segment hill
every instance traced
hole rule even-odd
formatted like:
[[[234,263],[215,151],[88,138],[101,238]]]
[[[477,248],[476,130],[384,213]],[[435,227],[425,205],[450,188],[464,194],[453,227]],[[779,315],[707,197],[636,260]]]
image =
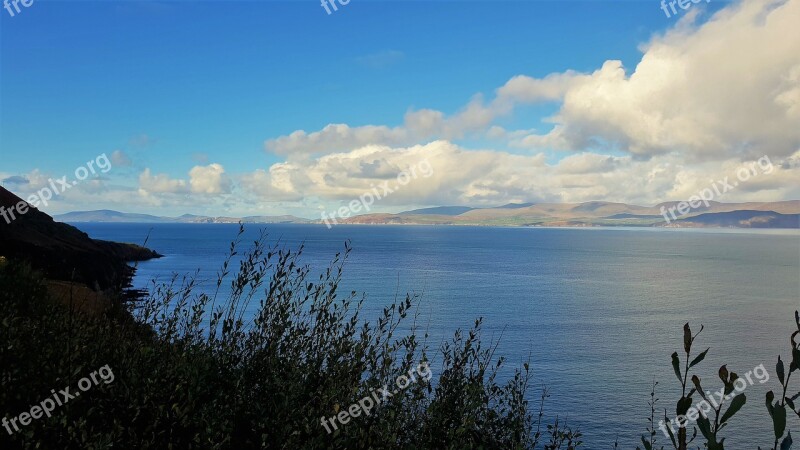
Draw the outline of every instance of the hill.
[[[158,253],[139,246],[92,239],[86,234],[72,226],[54,221],[51,217],[35,208],[4,188],[0,187],[0,207],[15,210],[14,219],[9,221],[0,218],[0,255],[8,259],[26,261],[34,268],[42,272],[48,279],[76,282],[96,289],[123,288],[127,283],[133,271],[126,263],[160,257]],[[22,215],[15,207],[21,203],[29,207]]]
[[[55,216],[54,219],[60,222],[71,222],[75,223],[88,222],[127,222],[150,223],[159,223],[176,221],[173,219],[168,219],[151,215],[143,214],[124,213],[111,210],[98,210],[94,211],[77,211]],[[185,215],[178,219],[183,220],[192,220],[195,216]]]
[[[97,210],[95,211],[77,211],[54,216],[54,219],[60,222],[71,223],[95,222],[102,223],[236,223],[240,222],[247,223],[309,223],[309,220],[289,215],[275,216],[250,216],[242,218],[228,217],[217,217],[186,214],[176,217],[163,217],[145,214],[127,213],[110,210]]]
[[[438,207],[435,207],[419,209],[403,212],[399,214],[412,215],[443,215],[448,216],[453,215],[459,215],[472,210],[474,208],[462,206],[442,206]]]
[[[373,213],[359,215],[344,219],[337,218],[336,224],[406,225],[455,225],[510,226],[584,227],[599,226],[654,226],[697,227],[798,228],[797,222],[784,215],[800,214],[800,201],[769,202],[731,203],[710,202],[708,207],[702,204],[685,215],[666,223],[663,214],[671,208],[675,208],[680,202],[667,202],[651,206],[643,206],[614,202],[597,201],[578,203],[511,203],[496,207],[476,208],[464,206],[442,206],[418,209],[396,213]],[[91,222],[170,223],[227,223],[268,224],[285,223],[289,224],[322,223],[319,219],[311,220],[289,215],[275,216],[217,217],[186,214],[178,217],[163,217],[106,210],[93,211],[80,211],[54,216],[57,221],[70,223]],[[732,220],[732,212],[755,211],[779,215],[769,220],[755,221]]]
[[[702,214],[686,219],[680,219],[666,226],[671,227],[725,227],[748,228],[800,228],[800,214],[782,214],[770,211],[737,210],[737,211],[718,213]]]
[[[642,206],[611,202],[594,201],[579,203],[532,203],[512,204],[491,208],[472,208],[459,214],[445,214],[448,210],[431,208],[394,214],[367,214],[352,217],[339,222],[354,224],[390,224],[520,226],[581,227],[594,226],[668,226],[663,215],[669,208],[673,208],[681,202],[669,202],[651,206]],[[684,216],[677,218],[681,227],[753,227],[757,225],[768,228],[798,228],[797,221],[792,220],[791,215],[800,214],[800,201],[791,201],[756,203],[728,203],[710,202],[708,207],[702,204]],[[776,214],[771,220],[753,221],[732,220],[731,212],[754,211],[763,213]],[[705,217],[692,220],[701,215]]]

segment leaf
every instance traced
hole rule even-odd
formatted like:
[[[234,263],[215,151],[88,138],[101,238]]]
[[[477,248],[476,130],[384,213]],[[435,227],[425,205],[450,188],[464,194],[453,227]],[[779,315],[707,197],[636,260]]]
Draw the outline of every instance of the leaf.
[[[772,414],[775,436],[776,438],[780,438],[783,434],[785,430],[786,426],[786,419],[787,413],[784,405],[776,404],[773,409],[773,416]]]
[[[782,386],[784,384],[785,376],[785,369],[783,361],[782,361],[780,356],[778,356],[778,361],[776,365],[776,369],[777,375]]]
[[[771,417],[774,415],[774,410],[773,406],[774,394],[771,390],[767,392],[766,397],[766,406],[769,413]]]
[[[736,372],[731,372],[729,377],[729,381],[726,383],[725,388],[725,395],[729,394],[733,392],[735,388],[735,383],[739,378],[738,374],[734,373]]]
[[[728,383],[729,373],[725,364],[721,366],[718,373],[720,378],[723,383],[727,385]]]
[[[673,447],[677,448],[678,446],[676,439],[671,427],[666,427],[667,432],[670,439],[673,445]],[[664,420],[664,421],[669,423],[670,421],[666,414],[666,410],[665,409]]]
[[[724,438],[719,442],[715,442],[715,440],[710,440],[708,443],[708,449],[711,450],[724,450],[724,446],[723,444]]]
[[[791,432],[789,432],[787,436],[781,443],[780,449],[783,450],[787,450],[791,449],[792,443]]]
[[[677,351],[676,353],[675,351],[671,356],[672,360],[672,365],[677,378],[678,378],[679,382],[683,383],[683,379],[680,372],[680,362]]]
[[[701,362],[705,359],[706,355],[710,349],[710,347],[705,350],[705,351],[701,353],[695,358],[694,358],[690,364],[690,368],[693,367]]]
[[[641,441],[645,448],[645,450],[652,450],[652,446],[649,442],[645,440],[644,436],[641,436]]]
[[[710,421],[707,417],[703,416],[699,416],[697,420],[697,425],[704,437],[708,440],[712,440],[712,434],[711,430]]]
[[[732,417],[743,407],[746,402],[746,398],[745,394],[739,394],[733,398],[729,407],[722,417],[720,423],[724,423]]]
[[[687,322],[684,326],[684,347],[685,351],[688,355],[691,349],[692,339],[692,335],[690,327],[688,323]]]
[[[687,412],[692,405],[692,401],[691,396],[686,397],[682,397],[677,403],[677,407],[676,411],[677,415],[681,415],[685,416]]]
[[[696,375],[692,375],[692,381],[698,394],[705,400],[707,399],[705,395],[701,386],[701,382],[700,378]]]
[[[796,368],[800,368],[800,349],[795,348],[792,352],[793,358],[793,363],[795,367]]]

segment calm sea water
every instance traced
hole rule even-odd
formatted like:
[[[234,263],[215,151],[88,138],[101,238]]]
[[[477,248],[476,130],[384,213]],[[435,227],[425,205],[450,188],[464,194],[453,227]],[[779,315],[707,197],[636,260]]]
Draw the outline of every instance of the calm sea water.
[[[720,388],[715,374],[722,363],[741,374],[764,363],[771,380],[746,387],[747,405],[733,420],[727,443],[729,448],[739,449],[771,446],[771,424],[763,403],[766,390],[778,388],[775,366],[778,353],[788,360],[788,339],[794,326],[793,311],[800,308],[800,235],[795,231],[492,228],[488,227],[360,226],[267,225],[270,237],[292,247],[306,243],[305,261],[321,271],[349,238],[354,249],[345,271],[344,289],[367,293],[366,314],[373,317],[399,293],[422,292],[421,318],[431,335],[429,342],[435,348],[458,328],[469,328],[477,317],[484,317],[484,339],[500,339],[498,353],[506,356],[510,364],[517,367],[530,357],[537,390],[546,385],[551,394],[545,406],[548,417],[558,415],[584,432],[585,449],[611,448],[617,436],[622,448],[634,448],[647,425],[649,392],[653,379],[658,381],[659,408],[674,412],[677,384],[668,355],[682,348],[682,326],[688,320],[696,331],[702,323],[706,326],[697,346],[712,348],[698,372],[708,387]],[[187,274],[198,270],[209,288],[239,226],[212,224],[74,224],[95,238],[141,243],[149,233],[149,246],[167,257],[140,264],[135,283],[142,288],[152,279],[165,281],[172,273]],[[248,227],[245,242],[254,240],[260,227]],[[790,429],[798,429],[796,419]]]

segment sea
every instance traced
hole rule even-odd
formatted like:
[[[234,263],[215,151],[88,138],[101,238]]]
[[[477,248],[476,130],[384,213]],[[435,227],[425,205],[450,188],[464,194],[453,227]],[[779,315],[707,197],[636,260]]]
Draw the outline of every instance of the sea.
[[[429,334],[428,345],[435,350],[458,329],[466,330],[482,317],[482,339],[497,344],[496,355],[503,355],[507,362],[502,376],[511,376],[511,370],[529,361],[534,376],[529,397],[535,414],[542,389],[546,389],[545,419],[563,422],[583,432],[583,449],[636,448],[649,425],[651,390],[656,381],[656,428],[666,409],[673,416],[680,388],[670,362],[671,352],[683,350],[683,325],[688,322],[695,333],[704,327],[696,342],[695,354],[710,347],[707,358],[695,368],[706,389],[716,391],[722,386],[716,374],[722,364],[741,375],[757,369],[744,391],[748,401],[723,432],[727,449],[771,448],[773,440],[772,425],[764,403],[767,390],[780,390],[775,368],[778,356],[790,361],[790,334],[795,330],[794,311],[800,309],[800,231],[788,230],[604,228],[557,228],[339,225],[329,229],[323,225],[278,224],[246,226],[240,250],[244,250],[265,230],[269,242],[295,249],[304,245],[302,261],[320,273],[348,241],[353,250],[347,260],[340,292],[354,291],[365,296],[364,318],[375,318],[385,306],[408,293],[419,295],[417,324]],[[145,290],[176,276],[197,274],[200,289],[213,291],[220,267],[240,227],[235,224],[145,224],[73,223],[93,238],[142,244],[163,254],[163,258],[139,263],[134,285]],[[789,429],[800,436],[800,420],[789,418]],[[659,443],[671,448],[662,432],[657,430]],[[795,375],[794,391],[800,391],[800,376]],[[431,366],[434,378],[440,368],[434,360]]]

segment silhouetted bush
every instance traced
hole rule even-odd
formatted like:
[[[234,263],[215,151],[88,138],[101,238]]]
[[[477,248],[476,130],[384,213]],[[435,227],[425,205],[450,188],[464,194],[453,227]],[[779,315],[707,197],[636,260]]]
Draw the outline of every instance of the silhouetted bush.
[[[0,429],[2,448],[132,448],[155,449],[330,448],[571,449],[580,445],[580,434],[558,424],[543,425],[541,411],[535,419],[528,405],[530,373],[527,364],[505,383],[496,379],[504,359],[494,357],[494,347],[481,344],[481,320],[468,332],[457,331],[451,342],[432,352],[410,316],[418,299],[409,295],[386,308],[375,321],[366,321],[359,315],[364,300],[353,292],[342,295],[338,290],[349,244],[318,277],[299,260],[303,252],[267,245],[264,233],[243,256],[237,270],[230,269],[242,236],[241,231],[218,275],[215,294],[198,293],[196,277],[174,277],[167,284],[154,284],[148,297],[138,304],[115,307],[101,314],[78,313],[76,308],[49,300],[42,278],[25,267],[11,262],[0,267],[0,307],[4,311],[0,341],[0,369],[2,373],[0,404],[7,417],[27,411],[56,390],[71,386],[91,372],[107,364],[116,376],[112,384],[102,383],[10,436]],[[338,414],[385,385],[395,392],[368,414],[353,417],[329,434],[321,420]],[[428,382],[418,377],[404,389],[392,389],[396,380],[421,363],[428,364],[434,377]]]
[[[720,396],[715,398],[714,389],[708,390],[703,388],[701,378],[695,374],[690,376],[690,370],[702,362],[711,348],[694,355],[692,351],[697,338],[703,330],[702,326],[697,333],[693,334],[690,325],[686,323],[683,330],[683,358],[675,351],[671,356],[673,372],[681,384],[681,396],[676,403],[675,419],[671,418],[665,409],[663,421],[659,421],[660,427],[656,427],[656,403],[655,390],[657,383],[654,383],[650,401],[651,413],[649,418],[648,435],[640,437],[645,450],[664,449],[664,445],[657,447],[659,436],[657,430],[661,427],[669,439],[668,443],[676,450],[686,450],[690,448],[705,448],[711,450],[724,450],[725,446],[721,431],[729,425],[729,420],[747,404],[747,397],[743,391],[749,381],[752,385],[751,371],[747,372],[744,378],[729,370],[726,364],[720,367],[717,374],[723,386],[716,393]],[[796,409],[794,402],[800,397],[800,391],[790,397],[789,384],[792,374],[800,369],[800,312],[795,311],[795,319],[797,330],[792,333],[790,340],[792,360],[787,370],[780,356],[776,365],[776,373],[781,384],[782,391],[777,401],[772,390],[766,394],[766,406],[773,425],[775,436],[774,443],[769,448],[773,450],[789,450],[793,444],[791,434],[788,430],[787,409],[800,418],[800,409]],[[695,397],[701,397],[704,408],[693,408]],[[744,386],[737,390],[737,384],[740,380]],[[672,423],[673,419],[676,424],[685,424],[676,428]],[[690,409],[695,409],[695,414],[690,414]],[[758,368],[765,369],[762,364]]]

